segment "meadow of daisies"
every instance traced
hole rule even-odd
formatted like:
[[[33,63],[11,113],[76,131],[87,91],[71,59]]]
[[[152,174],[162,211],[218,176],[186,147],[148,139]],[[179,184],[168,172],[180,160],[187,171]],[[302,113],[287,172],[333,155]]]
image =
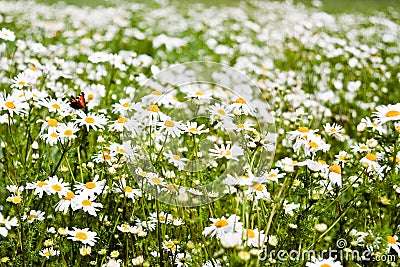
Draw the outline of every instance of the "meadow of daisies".
[[[123,2],[105,7],[50,6],[29,1],[0,2],[0,266],[192,266],[212,267],[225,266],[398,266],[400,251],[400,85],[399,13],[392,9],[369,16],[355,13],[332,15],[323,12],[317,7],[307,7],[289,2],[243,1],[234,6],[218,7],[187,3],[183,6],[162,0],[143,4]],[[211,83],[189,83],[178,87],[197,71],[207,72],[206,78],[229,82],[226,87]],[[316,252],[301,258],[292,252]],[[321,253],[330,249],[337,251],[329,255]],[[193,65],[177,65],[185,62],[198,62]]]

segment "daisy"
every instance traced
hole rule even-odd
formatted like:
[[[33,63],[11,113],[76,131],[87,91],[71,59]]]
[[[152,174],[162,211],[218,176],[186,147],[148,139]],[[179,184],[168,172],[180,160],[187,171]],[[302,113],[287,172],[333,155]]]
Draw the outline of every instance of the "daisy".
[[[224,234],[220,237],[221,245],[226,248],[234,248],[240,246],[242,242],[242,236],[240,233],[236,232],[229,232]]]
[[[156,104],[152,104],[144,106],[145,110],[139,109],[138,110],[138,118],[142,121],[144,121],[145,126],[152,126],[156,125],[158,121],[163,121],[168,119],[168,116],[163,113],[159,108],[160,107]]]
[[[217,103],[211,106],[210,107],[210,117],[211,121],[218,121],[222,120],[223,121],[227,121],[232,122],[233,118],[234,115],[231,112],[229,108],[229,107],[224,104]]]
[[[209,227],[205,227],[204,231],[201,233],[205,236],[211,235],[210,236],[210,237],[217,236],[217,238],[220,238],[227,233],[233,232],[234,230],[237,231],[241,231],[242,227],[242,223],[240,221],[239,223],[239,218],[237,215],[233,214],[228,218],[227,219],[223,216],[224,217],[216,219],[214,218],[210,218],[210,220],[213,224]]]
[[[322,259],[316,259],[315,257],[311,257],[311,262],[307,262],[306,265],[308,267],[342,267],[341,263],[338,261],[333,261],[335,260],[334,258]]]
[[[29,72],[25,71],[20,73],[12,80],[11,88],[16,88],[20,89],[33,85],[36,81],[36,77]]]
[[[245,194],[249,196],[258,200],[259,199],[264,199],[269,200],[270,198],[270,194],[267,189],[267,188],[262,182],[258,182],[256,178],[252,186],[248,188],[245,192]]]
[[[62,116],[66,116],[70,111],[71,109],[67,100],[63,100],[59,98],[58,99],[54,99],[50,98],[51,99],[46,99],[40,98],[37,104],[46,108],[47,108],[50,113],[54,113],[56,112]]]
[[[159,131],[162,132],[166,132],[166,134],[171,136],[173,138],[180,137],[183,132],[185,128],[183,124],[182,123],[178,121],[174,121],[170,119],[166,119],[166,120],[159,122],[156,124],[160,127]]]
[[[123,176],[119,181],[120,182],[116,183],[114,181],[114,192],[121,193],[123,192],[125,196],[126,197],[130,199],[135,200],[137,195],[137,197],[141,197],[142,195],[142,193],[140,189],[135,189],[128,185],[127,186],[126,180]]]
[[[95,198],[94,196],[90,196],[87,194],[83,193],[79,195],[76,195],[71,201],[71,207],[73,211],[80,209],[89,214],[96,217],[97,216],[97,212],[99,208],[103,208],[103,204],[94,202]]]
[[[369,152],[371,150],[366,144],[362,143],[361,143],[359,144],[358,144],[351,146],[352,152],[355,153]]]
[[[336,164],[334,164],[329,167],[329,176],[328,176],[331,183],[331,184],[335,184],[339,186],[340,188],[342,185],[341,169],[340,165]]]
[[[60,123],[57,128],[57,132],[58,132],[61,139],[62,144],[63,143],[66,141],[72,140],[76,138],[77,136],[74,134],[79,131],[79,129],[76,124],[72,122],[67,122],[69,123]]]
[[[324,127],[325,132],[330,136],[332,136],[339,140],[343,141],[344,139],[343,133],[344,131],[343,127],[335,123],[334,123],[331,125],[330,123],[326,123]]]
[[[198,127],[197,122],[187,122],[185,129],[185,131],[193,135],[198,135],[209,132],[209,128],[208,130],[207,128],[203,130],[203,129],[205,126],[206,125],[202,124],[199,126]]]
[[[7,96],[6,94],[0,92],[0,110],[4,110],[9,112],[10,116],[13,117],[14,113],[17,115],[23,114],[27,114],[29,108],[29,104],[25,102],[24,102],[18,97],[16,93],[12,93],[12,94]]]
[[[40,137],[42,140],[46,140],[44,141],[51,146],[55,145],[59,141],[60,137],[58,133],[53,131],[49,129],[47,134],[41,134]]]
[[[100,195],[104,190],[108,190],[106,184],[105,186],[106,180],[102,180],[98,181],[99,177],[97,174],[94,178],[94,180],[86,183],[82,183],[78,182],[78,184],[74,185],[77,194],[84,194],[90,197],[95,197],[96,195]]]
[[[176,244],[171,240],[168,240],[164,241],[162,245],[163,249],[169,251],[174,252],[179,250],[180,246]]]
[[[33,194],[38,197],[41,198],[43,197],[43,193],[47,192],[45,193],[49,195],[50,195],[50,191],[49,187],[48,180],[44,180],[46,181],[39,181],[32,183],[26,183],[26,187],[24,187],[28,190],[29,189],[34,189]]]
[[[0,235],[3,235],[1,236],[5,237],[8,235],[8,231],[12,228],[10,227],[17,227],[18,225],[18,221],[16,217],[14,217],[10,219],[10,217],[5,218],[1,212],[0,214]]]
[[[115,121],[111,121],[111,125],[110,123],[109,128],[112,131],[116,131],[120,132],[124,131],[124,127],[126,127],[126,123],[128,122],[128,118],[124,117],[120,117]]]
[[[182,87],[181,90],[186,94],[185,98],[189,98],[198,100],[201,103],[208,103],[212,99],[213,95],[212,91],[209,90],[208,85],[200,84],[192,85],[191,83],[190,85]]]
[[[257,229],[243,229],[244,231],[243,237],[245,246],[252,246],[258,248],[263,247],[267,239],[265,233],[264,235],[264,230],[260,231],[256,228]]]
[[[7,41],[11,41],[11,42],[15,41],[15,33],[12,31],[8,29],[4,28],[3,27],[0,31],[0,39],[6,40]]]
[[[43,221],[45,219],[44,214],[45,216],[45,212],[38,211],[34,210],[31,210],[28,216],[24,216],[23,220],[27,219],[28,221],[28,223],[33,223],[35,221]]]
[[[89,61],[96,64],[97,63],[105,62],[109,62],[111,60],[112,56],[113,55],[103,52],[93,52],[88,58]]]
[[[268,172],[267,172],[262,176],[264,177],[269,181],[278,182],[278,179],[282,178],[287,174],[283,173],[279,173],[279,169],[273,169]]]
[[[227,144],[226,146],[223,144],[221,144],[221,147],[217,147],[219,146],[215,144],[214,147],[214,149],[209,149],[210,155],[215,157],[218,158],[223,158],[237,160],[237,161],[240,160],[236,157],[243,155],[244,155],[244,153],[243,149],[239,146],[235,144],[231,147],[231,144]]]
[[[39,252],[39,255],[47,258],[48,259],[53,256],[58,256],[60,253],[60,251],[56,250],[55,251],[53,247],[48,247],[50,248],[45,248]]]
[[[49,179],[47,181],[47,189],[50,194],[57,194],[59,198],[66,194],[69,189],[69,184],[65,182],[63,182],[63,179],[56,176],[52,176],[54,177],[49,177]]]
[[[232,110],[235,115],[240,115],[244,114],[245,115],[254,114],[254,109],[249,106],[244,98],[238,97],[233,104],[229,105],[230,110]]]
[[[40,132],[42,133],[43,132],[47,129],[49,133],[56,132],[57,130],[57,128],[59,124],[57,120],[53,118],[47,117],[46,120],[37,120],[37,123],[42,123]]]
[[[288,202],[286,199],[283,204],[283,208],[285,212],[285,214],[287,214],[291,216],[295,215],[294,214],[294,210],[299,208],[300,206],[300,204],[292,203],[288,203]]]
[[[115,153],[110,152],[112,151],[107,150],[103,150],[103,151],[99,153],[92,156],[93,161],[96,163],[103,163],[105,162],[111,165],[118,160]]]
[[[130,99],[126,98],[124,99],[119,100],[119,103],[116,103],[112,105],[113,109],[112,112],[115,114],[119,114],[124,115],[129,114],[129,112],[133,110],[137,110],[137,104],[131,101]]]
[[[309,136],[312,135],[318,131],[319,130],[311,130],[307,127],[301,126],[302,127],[298,127],[298,129],[294,131],[290,131],[286,133],[290,136],[289,139],[289,140],[300,139],[304,139],[304,138]]]
[[[164,180],[164,178],[158,177],[160,176],[154,173],[148,173],[147,176],[147,181],[150,185],[159,186],[166,186],[167,184]]]
[[[386,239],[388,243],[387,246],[387,252],[390,252],[391,249],[395,250],[398,255],[400,256],[400,241],[399,243],[398,238],[395,234],[394,236],[387,236]]]
[[[181,158],[180,156],[173,154],[170,152],[167,153],[164,153],[164,155],[168,160],[168,162],[172,164],[176,167],[177,167],[179,171],[182,171],[185,167],[185,162],[189,160],[185,158]]]
[[[347,159],[348,153],[345,151],[341,150],[336,156],[335,154],[335,159],[337,160],[338,164],[339,164],[343,167],[346,162],[347,162],[347,161],[346,157]]]
[[[398,103],[394,105],[391,104],[387,105],[383,105],[376,107],[377,111],[373,113],[373,115],[376,119],[377,124],[383,124],[389,121],[396,121],[400,120],[400,103]]]
[[[126,223],[125,223],[121,225],[119,225],[118,224],[117,229],[122,232],[125,233],[133,233],[134,229],[135,228]]]
[[[377,123],[378,122],[372,121],[370,120],[372,119],[368,118],[369,117],[361,119],[361,120],[360,124],[364,124],[366,127],[370,128],[374,131],[376,131],[380,134],[386,134],[386,130],[382,125]]]
[[[170,224],[173,219],[173,216],[170,214],[164,212],[160,212],[157,217],[157,212],[154,212],[150,214],[149,222],[155,222],[153,223],[159,222],[165,224]]]
[[[74,241],[78,241],[86,245],[93,246],[95,245],[96,239],[98,239],[97,234],[98,233],[89,231],[89,228],[81,229],[73,227],[72,226],[73,230],[69,230],[67,231],[67,235],[69,235],[68,239],[70,239]]]
[[[103,114],[97,115],[94,113],[85,114],[83,111],[79,110],[78,109],[77,114],[80,117],[75,119],[76,122],[81,126],[85,125],[88,132],[90,128],[97,130],[97,128],[102,129],[104,129],[104,127],[107,123],[108,120]]]
[[[222,182],[227,185],[234,186],[238,185],[241,186],[249,186],[253,185],[255,177],[251,171],[249,170],[248,170],[242,175],[237,175],[235,172],[234,176],[227,174],[227,178],[225,178]]]
[[[73,191],[69,190],[62,196],[62,197],[60,201],[56,204],[55,209],[55,211],[59,211],[64,213],[65,214],[66,214],[68,210],[71,205],[72,200],[75,198],[75,195]]]
[[[252,132],[256,130],[255,128],[252,128],[256,125],[253,123],[248,121],[244,121],[246,122],[235,124],[234,123],[230,124],[228,122],[227,129],[228,130],[233,130],[237,132],[248,131],[248,132]]]
[[[368,168],[368,171],[372,171],[377,170],[381,168],[380,164],[377,162],[383,158],[383,155],[379,153],[367,153],[360,161],[360,162],[363,166]]]

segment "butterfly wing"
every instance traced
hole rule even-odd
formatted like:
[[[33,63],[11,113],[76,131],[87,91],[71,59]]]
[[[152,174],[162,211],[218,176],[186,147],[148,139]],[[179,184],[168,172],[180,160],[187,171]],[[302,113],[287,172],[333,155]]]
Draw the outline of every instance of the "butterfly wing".
[[[82,91],[79,96],[75,98],[76,97],[71,96],[70,102],[70,106],[75,109],[81,109],[86,107],[86,103],[85,99],[84,94]]]

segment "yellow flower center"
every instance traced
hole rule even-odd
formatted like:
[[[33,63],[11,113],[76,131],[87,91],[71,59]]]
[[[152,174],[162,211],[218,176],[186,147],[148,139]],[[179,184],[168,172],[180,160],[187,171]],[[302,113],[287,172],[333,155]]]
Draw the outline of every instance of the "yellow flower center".
[[[47,122],[50,127],[57,127],[58,125],[58,123],[56,119],[49,119]]]
[[[319,267],[331,267],[331,265],[325,263],[326,264],[323,264]]]
[[[25,81],[20,81],[19,80],[18,85],[20,85],[24,86],[26,84]]]
[[[72,191],[68,191],[66,195],[62,197],[64,198],[62,199],[69,200],[70,200],[75,197],[74,193]]]
[[[239,124],[238,123],[237,128],[242,129],[244,128],[244,124]]]
[[[39,217],[33,214],[32,214],[28,216],[28,220],[34,220],[38,218]]]
[[[395,238],[391,236],[387,236],[387,239],[388,243],[392,244],[396,244],[396,239]]]
[[[94,189],[96,187],[96,183],[94,182],[87,182],[85,186],[86,186],[86,188],[90,189]]]
[[[122,104],[123,107],[127,108],[131,106],[132,105],[128,102],[124,102],[126,103]]]
[[[65,136],[72,136],[73,132],[73,131],[68,129],[68,131],[67,129],[64,133]]]
[[[151,179],[155,184],[161,184],[162,182],[160,178],[156,177],[155,177]]]
[[[123,118],[120,118],[116,121],[119,123],[123,123],[127,122],[127,118],[121,117]]]
[[[174,127],[174,122],[169,120],[168,120],[166,121],[165,121],[164,125],[167,127]]]
[[[372,153],[368,153],[365,157],[369,160],[372,161],[376,161],[377,157],[376,155]]]
[[[196,128],[192,127],[193,128],[189,128],[188,130],[193,133],[197,133],[200,131]]]
[[[314,148],[318,148],[318,144],[314,142],[310,141],[312,142],[309,142],[309,145]]]
[[[238,98],[238,100],[237,98],[235,102],[241,104],[246,104],[246,103],[245,99],[242,98]]]
[[[180,156],[176,155],[173,155],[173,159],[177,161],[181,160],[180,159]]]
[[[309,131],[308,127],[299,127],[298,130],[300,132],[305,133]]]
[[[154,112],[156,113],[159,112],[159,109],[157,105],[148,105],[150,106],[146,109],[149,111]]]
[[[320,160],[319,158],[318,163],[322,164],[326,164],[326,161],[322,160]]]
[[[128,192],[129,193],[133,191],[132,187],[128,186],[125,187],[125,192]]]
[[[45,251],[43,254],[48,257],[51,256],[51,252],[49,251]]]
[[[259,191],[263,191],[264,188],[262,184],[256,183],[253,187],[253,189]]]
[[[54,132],[50,134],[51,137],[56,138],[58,137],[58,134]]]
[[[387,117],[395,117],[400,116],[400,112],[396,110],[392,110],[388,112],[384,115]]]
[[[221,115],[225,115],[226,114],[225,111],[220,109],[220,110],[217,111],[217,113]]]
[[[269,178],[276,178],[277,176],[278,175],[274,173],[270,173],[272,174],[269,174]]]
[[[225,219],[221,219],[219,220],[215,223],[215,226],[218,228],[224,227],[228,225],[228,223]]]
[[[53,185],[52,184],[52,189],[56,191],[61,191],[61,186],[57,184]]]
[[[82,240],[86,240],[88,238],[86,233],[82,232],[77,232],[75,235],[76,238]]]
[[[194,93],[196,94],[194,95],[199,96],[203,96],[204,94],[202,92],[198,91]]]
[[[333,164],[329,169],[330,172],[335,172],[333,173],[341,174],[341,167],[337,164]]]
[[[53,103],[52,108],[56,109],[60,109],[61,108],[60,105],[56,104],[54,104]]]
[[[229,151],[226,151],[225,155],[228,156],[229,156],[233,153],[232,152],[228,150]]]
[[[162,95],[162,93],[156,90],[155,90],[150,93],[153,95]]]
[[[254,238],[255,236],[255,234],[253,230],[251,229],[247,229],[247,236],[250,238]]]
[[[94,123],[94,121],[95,121],[93,117],[87,117],[85,120],[85,122],[90,123]]]
[[[90,100],[94,99],[94,94],[90,93],[89,95],[88,93],[88,100]]]
[[[82,203],[83,206],[91,206],[92,202],[89,200],[83,200]]]
[[[40,181],[37,185],[38,187],[42,187],[46,185],[47,185],[47,183],[43,181]]]

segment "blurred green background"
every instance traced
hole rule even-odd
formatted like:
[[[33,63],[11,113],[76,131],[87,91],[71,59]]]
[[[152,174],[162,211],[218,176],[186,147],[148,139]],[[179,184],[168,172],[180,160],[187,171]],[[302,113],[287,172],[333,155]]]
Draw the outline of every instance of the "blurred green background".
[[[321,9],[326,12],[331,13],[347,13],[360,12],[369,14],[373,14],[379,11],[383,11],[392,9],[400,12],[400,0],[319,0],[322,4]],[[217,5],[218,6],[236,6],[242,0],[191,0],[187,1],[183,0],[169,0],[169,2],[183,7],[187,7],[191,4],[196,3],[202,3],[207,6]],[[64,0],[65,3],[81,6],[92,6],[103,5],[110,6],[117,5],[119,1],[111,0]],[[319,1],[311,0],[293,0],[294,3],[300,3],[310,6]],[[59,2],[54,0],[35,0],[38,2],[52,4]],[[142,0],[131,1],[132,2],[146,3],[150,1]]]

